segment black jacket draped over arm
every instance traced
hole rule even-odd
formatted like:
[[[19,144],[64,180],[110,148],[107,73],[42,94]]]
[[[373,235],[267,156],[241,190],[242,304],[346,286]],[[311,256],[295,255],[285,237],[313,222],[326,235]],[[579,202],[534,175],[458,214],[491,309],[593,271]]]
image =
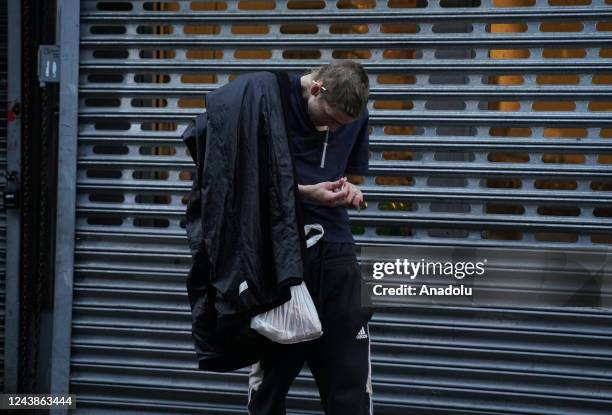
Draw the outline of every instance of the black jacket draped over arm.
[[[258,360],[257,349],[266,341],[247,326],[252,316],[282,304],[290,298],[289,286],[301,283],[303,274],[302,254],[304,247],[303,227],[299,220],[297,187],[283,109],[282,81],[287,79],[271,72],[260,72],[241,76],[206,96],[206,111],[189,124],[182,136],[196,164],[196,170],[186,212],[186,229],[193,262],[186,282],[192,314],[192,332],[200,368],[211,370],[233,370]]]

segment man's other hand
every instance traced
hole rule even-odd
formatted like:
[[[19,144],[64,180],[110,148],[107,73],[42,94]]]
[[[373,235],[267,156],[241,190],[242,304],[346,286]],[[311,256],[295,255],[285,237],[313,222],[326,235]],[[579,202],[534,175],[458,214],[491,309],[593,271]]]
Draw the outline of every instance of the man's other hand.
[[[347,181],[346,181],[344,186],[348,188],[349,193],[344,204],[348,207],[358,208],[364,202],[364,197],[360,189],[355,185]]]

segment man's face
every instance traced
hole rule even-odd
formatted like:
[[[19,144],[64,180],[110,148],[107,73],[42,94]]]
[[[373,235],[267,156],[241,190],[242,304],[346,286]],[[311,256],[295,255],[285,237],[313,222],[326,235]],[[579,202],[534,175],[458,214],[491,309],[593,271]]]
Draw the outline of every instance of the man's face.
[[[323,93],[319,93],[316,95],[311,95],[307,104],[307,111],[311,121],[315,127],[327,127],[332,132],[333,132],[343,125],[353,122],[357,118],[350,117],[342,111],[332,107],[324,98]]]

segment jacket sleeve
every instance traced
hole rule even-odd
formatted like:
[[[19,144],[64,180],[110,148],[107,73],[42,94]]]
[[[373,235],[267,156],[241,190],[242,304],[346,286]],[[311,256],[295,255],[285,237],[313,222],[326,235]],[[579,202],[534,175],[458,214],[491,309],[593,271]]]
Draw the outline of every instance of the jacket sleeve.
[[[207,113],[202,113],[189,123],[181,137],[188,149],[195,164],[195,173],[193,177],[192,187],[187,199],[186,220],[186,230],[191,254],[194,259],[194,261],[202,248],[203,241],[202,232],[201,191],[202,162],[204,158],[206,143],[206,135]]]
[[[296,213],[296,192],[293,163],[285,124],[282,101],[277,87],[271,88],[265,96],[265,103],[262,107],[263,117],[265,123],[264,130],[270,143],[269,147],[270,173],[269,195],[270,199],[270,218],[272,237],[272,249],[275,265],[277,282],[278,286],[287,286],[299,284],[303,277],[303,268],[300,241],[300,226]]]
[[[203,160],[203,154],[204,156],[206,134],[205,134],[207,119],[207,113],[203,112],[191,121],[180,137],[187,147],[194,162],[197,166],[198,160]],[[202,154],[198,154],[200,150]],[[200,146],[197,146],[199,142]]]

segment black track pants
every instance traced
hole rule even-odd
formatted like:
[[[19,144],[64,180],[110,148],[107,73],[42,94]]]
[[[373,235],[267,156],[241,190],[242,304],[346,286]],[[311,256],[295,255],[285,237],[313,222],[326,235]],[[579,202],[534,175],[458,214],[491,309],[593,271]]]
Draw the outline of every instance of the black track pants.
[[[371,309],[361,306],[360,270],[356,260],[354,244],[320,242],[307,250],[305,279],[321,320],[323,329],[322,337],[312,341],[288,345],[275,344],[261,360],[252,367],[249,382],[249,397],[248,408],[251,415],[268,415],[285,414],[285,398],[293,381],[307,361],[319,389],[323,408],[326,415],[363,415],[372,413],[371,388],[370,345],[368,323],[372,315]]]

